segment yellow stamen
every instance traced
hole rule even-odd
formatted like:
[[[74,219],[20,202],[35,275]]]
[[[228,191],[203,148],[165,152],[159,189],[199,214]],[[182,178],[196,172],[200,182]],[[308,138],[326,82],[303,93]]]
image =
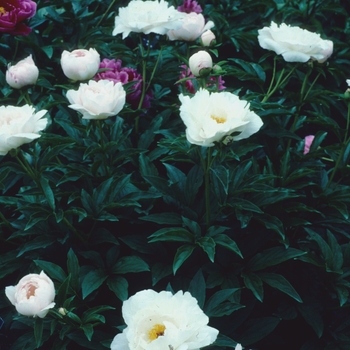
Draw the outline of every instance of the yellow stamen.
[[[165,326],[161,324],[155,324],[152,329],[148,332],[148,334],[150,341],[152,341],[156,339],[160,336],[164,336]]]
[[[5,7],[0,7],[0,15],[4,15],[8,13],[4,8]]]
[[[224,117],[220,117],[215,115],[211,115],[211,118],[217,122],[217,123],[222,124],[220,123],[224,123],[226,122],[226,118]]]

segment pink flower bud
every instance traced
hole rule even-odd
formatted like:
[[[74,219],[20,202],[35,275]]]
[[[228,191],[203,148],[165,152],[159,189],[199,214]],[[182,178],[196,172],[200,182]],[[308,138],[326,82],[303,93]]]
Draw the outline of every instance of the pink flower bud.
[[[89,50],[82,49],[78,49],[71,52],[64,50],[61,57],[61,65],[63,72],[69,79],[82,81],[90,79],[96,74],[99,68],[100,62],[100,56],[95,49],[90,48]]]
[[[19,89],[25,86],[35,84],[37,80],[39,75],[39,71],[34,62],[30,54],[28,57],[20,61],[15,65],[11,66],[9,63],[6,73],[6,82],[13,88]]]
[[[216,38],[215,34],[210,30],[206,30],[201,36],[201,42],[203,46],[210,46]]]
[[[203,51],[199,51],[191,56],[189,60],[189,67],[193,75],[197,77],[201,75],[201,71],[203,70],[208,71],[212,69],[213,64],[211,56],[207,52],[202,50]]]
[[[309,135],[305,137],[304,150],[304,155],[308,153],[309,153],[311,145],[315,137],[314,135]]]

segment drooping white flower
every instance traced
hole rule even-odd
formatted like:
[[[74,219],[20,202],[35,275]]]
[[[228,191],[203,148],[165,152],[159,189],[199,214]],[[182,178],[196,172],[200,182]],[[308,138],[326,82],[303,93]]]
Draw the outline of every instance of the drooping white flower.
[[[202,14],[198,14],[194,12],[189,13],[183,13],[184,18],[183,18],[181,27],[177,28],[179,29],[170,30],[167,34],[170,40],[195,41],[201,34],[207,30],[211,29],[215,24],[211,21],[205,22],[204,16]]]
[[[81,81],[87,80],[92,78],[97,72],[99,68],[100,62],[100,56],[96,50],[92,48],[88,50],[84,49],[78,49],[71,52],[64,50],[61,56],[61,65],[63,72],[69,79]]]
[[[117,115],[121,111],[125,104],[126,94],[121,82],[115,83],[113,81],[105,80],[93,81],[95,80],[90,80],[87,84],[81,83],[78,90],[68,90],[66,96],[71,105],[67,106],[83,114],[83,119],[105,119],[109,117]]]
[[[306,62],[311,59],[323,63],[330,57],[333,51],[333,42],[329,40],[325,40],[321,39],[320,35],[298,27],[293,27],[283,23],[279,26],[272,21],[270,27],[265,27],[262,29],[258,30],[258,39],[259,43],[262,48],[274,51],[279,55],[282,55],[285,61],[290,62]]]
[[[264,123],[259,116],[249,109],[249,103],[238,98],[238,96],[228,92],[218,92],[210,93],[207,90],[201,89],[191,98],[180,94],[179,98],[181,102],[180,111],[180,116],[186,126],[186,136],[188,141],[193,144],[208,147],[214,146],[214,142],[220,142],[225,136],[232,135],[232,141],[236,141],[247,138],[258,131]]]
[[[197,350],[214,342],[218,334],[218,330],[208,326],[208,318],[199,307],[196,299],[188,292],[184,292],[180,291],[173,295],[171,292],[163,291],[159,293],[152,290],[145,290],[137,293],[133,296],[123,303],[122,311],[123,317],[127,326],[122,333],[117,335],[114,339],[111,345],[111,350],[166,350],[170,349],[175,350]]]
[[[37,316],[41,318],[45,317],[49,310],[49,309],[54,307],[55,289],[52,281],[42,270],[40,274],[28,274],[21,279],[16,286],[9,286],[5,288],[5,293],[9,300],[16,308],[19,313],[25,316]]]
[[[32,55],[30,55],[24,59],[20,61],[15,65],[9,64],[6,73],[6,82],[13,88],[19,89],[25,86],[35,84],[37,80],[39,75],[39,71],[33,60]]]
[[[158,34],[164,35],[170,30],[179,28],[182,24],[181,20],[184,16],[184,14],[178,11],[172,6],[168,7],[168,2],[163,0],[146,1],[138,0],[131,0],[127,7],[123,7],[119,9],[119,14],[115,19],[115,27],[112,34],[115,35],[122,33],[124,39],[132,32],[148,34],[152,32]]]
[[[12,149],[17,148],[23,144],[29,143],[40,136],[39,132],[46,128],[48,120],[45,118],[41,118],[46,114],[47,110],[42,110],[36,113],[34,107],[27,105],[21,107],[15,106],[0,106],[0,155],[5,155]]]

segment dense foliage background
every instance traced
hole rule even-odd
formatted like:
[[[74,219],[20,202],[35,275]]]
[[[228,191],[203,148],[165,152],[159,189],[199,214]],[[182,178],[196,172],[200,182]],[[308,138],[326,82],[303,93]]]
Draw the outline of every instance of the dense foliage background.
[[[121,314],[122,302],[138,291],[150,288],[157,290],[189,290],[210,318],[210,325],[220,330],[220,337],[209,349],[233,348],[237,342],[250,349],[333,350],[350,348],[349,297],[350,279],[349,207],[350,195],[349,159],[350,155],[348,101],[343,97],[350,74],[350,4],[339,0],[241,0],[215,0],[202,2],[203,15],[215,23],[216,46],[209,49],[215,63],[220,64],[226,89],[251,103],[251,109],[263,119],[264,127],[248,139],[226,145],[218,144],[211,151],[188,143],[184,133],[185,127],[179,116],[178,94],[185,91],[183,84],[176,84],[189,56],[200,48],[200,43],[170,42],[165,36],[132,34],[126,39],[111,35],[119,6],[127,6],[128,1],[82,0],[37,0],[37,14],[27,23],[34,30],[27,36],[0,35],[0,71],[1,105],[24,105],[29,99],[37,110],[48,109],[51,122],[38,140],[21,147],[17,158],[12,153],[0,158],[0,316],[4,322],[0,330],[0,349],[106,349],[124,324]],[[101,58],[121,59],[124,65],[145,71],[152,97],[150,108],[138,109],[128,104],[119,115],[103,122],[82,120],[80,115],[69,107],[65,91],[79,87],[64,76],[60,64],[61,51],[93,47],[100,53]],[[326,63],[288,63],[274,53],[263,49],[258,44],[257,31],[272,21],[303,27],[334,42],[334,52]],[[56,287],[56,306],[43,321],[19,315],[5,296],[4,286],[15,285],[22,276],[42,269],[51,277]],[[12,89],[5,81],[6,64],[18,61],[31,53],[41,73],[37,85],[20,90]],[[273,94],[267,95],[275,66],[277,76],[291,73]],[[210,215],[206,217],[204,172],[210,172]],[[304,136],[316,135],[309,154],[303,155]],[[65,317],[58,313],[60,306],[67,310]],[[25,170],[26,163],[32,170],[32,178]]]

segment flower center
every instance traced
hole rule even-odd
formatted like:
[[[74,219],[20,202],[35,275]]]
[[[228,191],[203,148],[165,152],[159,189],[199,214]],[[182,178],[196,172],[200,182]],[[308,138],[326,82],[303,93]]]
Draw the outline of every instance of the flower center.
[[[77,50],[74,54],[75,57],[85,57],[86,55],[87,54],[83,51],[81,51]]]
[[[148,334],[150,341],[152,341],[156,339],[160,336],[163,336],[164,334],[165,329],[166,329],[164,325],[160,324],[155,324],[152,329],[148,332]]]
[[[8,12],[3,8],[5,7],[0,7],[0,15],[3,16],[1,15],[6,15]]]
[[[225,123],[226,122],[226,118],[221,116],[213,115],[209,116],[219,124]]]
[[[35,292],[37,288],[37,286],[33,284],[29,284],[27,285],[26,286],[26,296],[28,300],[31,296],[35,296]]]

